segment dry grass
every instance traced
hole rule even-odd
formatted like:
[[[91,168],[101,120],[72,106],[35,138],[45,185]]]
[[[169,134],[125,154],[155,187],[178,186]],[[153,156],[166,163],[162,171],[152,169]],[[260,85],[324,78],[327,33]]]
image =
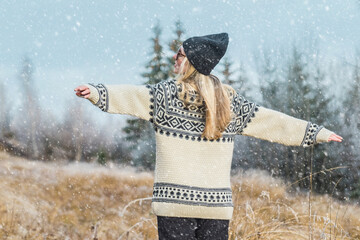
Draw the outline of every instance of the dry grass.
[[[81,164],[59,165],[15,159],[0,152],[0,239],[153,239],[157,239],[156,218],[150,212],[150,202],[148,198],[152,192],[153,177],[151,173],[138,173],[130,169],[106,168],[88,164]],[[312,214],[310,222],[308,212],[308,197],[304,195],[291,195],[287,193],[285,183],[272,178],[261,172],[249,172],[245,174],[238,174],[232,178],[233,185],[235,210],[230,230],[230,239],[309,239],[309,222],[314,239],[360,239],[360,206],[339,203],[326,196],[314,196],[312,200]]]
[[[150,201],[137,202],[129,207],[120,218],[120,214],[125,206],[134,199],[145,198],[151,195],[152,191],[153,177],[150,173],[136,173],[131,169],[124,170],[104,168],[87,164],[55,165],[16,159],[7,160],[3,159],[0,163],[0,239],[94,239],[95,231],[98,239],[116,239],[133,225],[137,224],[131,235],[131,239],[153,239],[157,231],[148,220],[143,225],[138,224],[145,219],[150,219],[156,224],[154,216],[150,214]]]
[[[257,171],[251,172],[244,174],[238,174],[232,178],[234,199],[234,214],[231,226],[231,234],[230,239],[328,239],[360,239],[360,206],[342,203],[337,202],[329,196],[313,196],[311,202],[312,214],[310,218],[309,213],[309,199],[307,194],[290,194],[286,191],[287,187],[282,181],[272,178],[261,172]]]

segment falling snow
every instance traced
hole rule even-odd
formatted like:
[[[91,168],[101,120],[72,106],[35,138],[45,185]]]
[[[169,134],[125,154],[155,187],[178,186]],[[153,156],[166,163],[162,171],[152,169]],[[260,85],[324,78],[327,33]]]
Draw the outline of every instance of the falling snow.
[[[169,47],[176,37],[176,21],[181,21],[184,32],[180,39],[220,32],[229,32],[230,43],[225,57],[212,72],[221,79],[231,85],[244,97],[262,106],[322,125],[344,137],[343,143],[326,143],[318,145],[312,150],[285,146],[243,136],[236,137],[232,168],[232,185],[236,202],[231,232],[234,238],[250,238],[252,232],[270,233],[275,230],[286,232],[290,228],[299,230],[307,238],[308,232],[307,209],[313,208],[312,227],[320,239],[347,238],[360,235],[359,211],[360,187],[360,106],[360,62],[359,47],[360,3],[356,1],[284,1],[280,4],[276,1],[197,0],[145,1],[95,1],[71,3],[67,1],[4,1],[0,10],[0,190],[0,237],[63,239],[116,239],[127,234],[137,240],[147,236],[156,237],[156,220],[149,210],[156,150],[154,136],[151,127],[141,125],[134,141],[130,139],[125,129],[134,118],[103,113],[73,94],[77,85],[89,83],[122,84],[142,84],[148,80],[144,75],[157,67],[148,64],[156,58],[153,51],[156,27],[160,29],[159,38],[162,71],[157,76],[163,77],[170,73],[174,64],[167,59],[175,54]],[[311,193],[309,173],[313,174]],[[264,238],[275,239],[264,234]],[[293,239],[290,235],[283,238]]]

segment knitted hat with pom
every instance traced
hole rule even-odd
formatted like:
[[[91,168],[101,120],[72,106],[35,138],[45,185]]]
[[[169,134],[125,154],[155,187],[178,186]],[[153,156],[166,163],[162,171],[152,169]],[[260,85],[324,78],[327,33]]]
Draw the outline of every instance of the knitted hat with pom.
[[[189,38],[183,42],[183,47],[187,58],[197,71],[205,75],[209,75],[210,73],[224,55],[227,49],[228,44],[229,40],[227,33],[221,33],[219,34],[215,34],[203,36],[198,36]]]

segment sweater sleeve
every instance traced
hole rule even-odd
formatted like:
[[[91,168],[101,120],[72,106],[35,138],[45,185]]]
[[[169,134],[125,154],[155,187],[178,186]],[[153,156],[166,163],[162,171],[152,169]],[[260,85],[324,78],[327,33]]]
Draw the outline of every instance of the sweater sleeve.
[[[295,118],[279,112],[261,107],[258,107],[258,110],[251,120],[243,130],[242,135],[250,136],[269,141],[291,146],[300,146],[307,147],[322,142],[327,142],[330,135],[333,133],[325,128],[316,124]]]
[[[241,95],[235,94],[233,101],[233,110],[235,114],[236,125],[235,125],[237,134],[253,137],[290,146],[301,146],[306,147],[323,142],[328,142],[328,138],[334,133],[325,128],[316,124],[295,118],[280,112],[265,108],[257,105],[244,99]]]
[[[90,95],[89,100],[95,105],[99,107],[102,111],[110,113],[131,115],[145,120],[150,120],[151,116],[150,115],[150,100],[151,98],[149,90],[146,86],[142,85],[138,86],[132,85],[106,85],[100,84],[96,85],[92,84],[89,84],[85,86],[90,88]]]

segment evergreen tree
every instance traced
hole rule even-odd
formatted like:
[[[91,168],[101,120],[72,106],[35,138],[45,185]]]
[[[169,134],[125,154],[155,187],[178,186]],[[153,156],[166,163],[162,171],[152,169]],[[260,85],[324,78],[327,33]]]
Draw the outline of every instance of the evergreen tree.
[[[275,64],[275,62],[271,59],[270,55],[264,55],[263,63],[259,70],[260,74],[260,90],[263,100],[261,104],[262,106],[276,110],[281,111],[281,112],[285,110],[285,100],[283,96],[286,92],[284,88],[282,72],[279,70],[279,66]]]
[[[229,59],[228,57],[225,57],[223,61],[222,67],[223,65],[223,70],[221,72],[223,77],[222,82],[225,84],[235,87],[234,84],[235,86],[236,81],[232,79],[232,77],[234,73],[231,69],[233,64]]]
[[[285,101],[285,113],[300,119],[310,120],[308,114],[309,102],[308,95],[310,90],[309,77],[309,73],[307,72],[305,59],[304,59],[302,54],[294,47],[290,60],[286,67],[286,80],[284,84],[286,88]],[[281,168],[283,169],[283,173],[290,181],[294,182],[303,177],[309,174],[309,161],[310,157],[308,149],[303,149],[300,147],[288,147],[282,154],[285,158],[283,159]],[[300,187],[307,187],[308,183],[304,181],[299,182]]]
[[[338,119],[339,114],[338,109],[333,109],[331,106],[331,100],[335,98],[330,95],[327,87],[323,84],[325,81],[325,75],[317,63],[312,63],[313,69],[311,72],[311,83],[310,92],[308,98],[309,105],[307,108],[308,116],[307,120],[324,126],[335,131],[340,129],[339,118]],[[340,166],[337,149],[341,148],[341,144],[334,148],[328,144],[318,144],[314,146],[313,160],[313,172],[320,172],[331,168]],[[341,171],[333,171],[326,174],[317,174],[313,176],[314,187],[313,185],[315,191],[321,193],[331,193],[335,185],[334,181],[337,182],[342,176]],[[342,182],[336,186],[339,189],[343,188]],[[308,154],[307,158],[312,157]],[[344,188],[340,191],[344,192]]]
[[[155,162],[155,140],[154,131],[150,123],[144,120],[138,119],[127,119],[127,126],[122,129],[126,134],[125,139],[131,143],[130,147],[133,154],[133,164],[136,166],[142,166],[146,168],[153,169]],[[147,72],[143,73],[142,75],[146,80],[143,84],[155,84],[167,79],[169,76],[167,66],[168,65],[163,57],[163,48],[160,43],[161,29],[159,23],[153,28],[154,37],[151,38],[152,46],[151,59],[146,65]]]
[[[360,155],[358,147],[360,143],[360,63],[357,61],[353,68],[352,80],[350,86],[345,95],[346,96],[342,106],[343,111],[341,115],[344,116],[343,120],[344,126],[343,131],[344,142],[342,143],[343,149],[341,154],[341,158],[343,165],[350,166],[347,170],[345,177],[345,182],[348,182],[347,188],[350,192],[350,197],[355,198],[360,198]]]
[[[265,58],[265,63],[260,72],[260,77],[262,81],[260,88],[263,99],[262,105],[269,108],[283,112],[291,116],[313,122],[327,127],[331,129],[338,129],[337,110],[331,108],[331,96],[329,96],[327,88],[323,84],[325,76],[317,63],[311,62],[301,54],[294,48],[290,59],[285,66],[285,70],[278,69],[270,62],[269,58]],[[310,170],[311,148],[295,147],[289,147],[263,141],[260,141],[256,150],[258,157],[254,156],[254,161],[262,161],[257,165],[268,170],[271,170],[272,174],[284,177],[291,182],[295,182],[309,175]],[[314,145],[313,173],[320,172],[338,166],[337,156],[339,155],[327,144]],[[336,181],[342,177],[339,171],[323,173],[314,175],[313,182],[315,191],[320,192],[331,192],[335,184],[329,184],[333,178]],[[295,186],[302,188],[308,188],[309,181],[299,181]]]
[[[245,67],[243,63],[240,63],[239,70],[238,68],[239,75],[237,79],[233,84],[233,88],[241,95],[246,98],[251,97],[252,97],[251,95],[252,85],[250,80],[247,74]],[[255,101],[255,98],[254,99]]]
[[[310,121],[319,125],[324,125],[331,129],[335,126],[337,121],[336,116],[336,110],[330,108],[331,97],[325,94],[329,92],[323,83],[325,76],[316,62],[310,62],[309,58],[303,57],[294,47],[292,58],[287,67],[287,77],[285,83],[287,92],[286,97],[285,113],[300,119]],[[288,157],[284,161],[285,176],[292,181],[296,181],[310,174],[311,160],[313,165],[312,173],[320,172],[330,168],[335,167],[336,164],[334,152],[331,151],[328,145],[315,145],[313,153],[311,148],[295,147],[288,147],[286,152],[281,154]],[[337,173],[330,173],[324,174],[316,174],[313,178],[314,190],[320,193],[331,192],[334,185],[329,184],[330,180],[338,178]],[[308,181],[301,181],[297,185],[302,188],[306,188],[310,185]]]
[[[310,90],[309,78],[309,74],[306,70],[306,64],[304,59],[302,59],[302,56],[295,47],[293,50],[292,58],[289,63],[287,67],[287,80],[286,84],[287,88],[286,97],[286,108],[289,114],[295,117],[302,119],[309,119],[308,108],[310,104],[308,97]]]
[[[163,55],[163,48],[160,42],[160,38],[161,34],[162,31],[159,23],[156,24],[153,30],[154,35],[155,36],[150,39],[153,45],[153,51],[149,54],[151,54],[151,59],[147,65],[146,63],[146,69],[150,70],[149,71],[142,74],[142,76],[146,79],[147,79],[145,83],[143,84],[155,84],[167,79],[169,78],[167,70],[168,65],[165,61]]]
[[[344,116],[344,123],[348,130],[347,133],[347,137],[352,146],[359,146],[360,142],[360,65],[358,62],[354,67],[352,81],[350,87],[347,92],[345,96],[344,105],[343,109],[345,109]],[[358,149],[353,149],[356,151],[352,151],[357,155],[358,159],[360,156]]]
[[[249,94],[249,90],[251,90],[250,86],[249,85],[249,80],[244,66],[243,63],[240,63],[240,66],[237,71],[232,70],[233,66],[233,62],[227,57],[225,57],[222,63],[223,70],[221,71],[223,78],[221,79],[223,83],[229,85],[234,88],[234,90],[240,94],[242,96],[246,98]],[[239,76],[235,79],[234,74],[236,72],[239,72]]]
[[[283,112],[285,111],[285,101],[284,97],[286,92],[283,73],[280,69],[279,63],[273,60],[271,55],[269,53],[265,53],[261,63],[258,63],[259,68],[258,68],[260,83],[260,91],[262,100],[259,104],[264,107],[278,111]],[[251,140],[254,154],[253,158],[260,162],[258,165],[263,169],[270,171],[274,176],[282,176],[287,159],[286,159],[278,153],[285,153],[287,148],[286,146],[256,139]]]
[[[169,48],[172,54],[171,53],[169,57],[167,57],[168,67],[168,73],[169,77],[174,78],[175,76],[175,74],[173,72],[173,64],[174,66],[173,54],[176,54],[179,48],[182,44],[183,40],[182,38],[185,32],[183,25],[180,19],[178,19],[175,23],[175,28],[174,32],[173,32],[175,36],[174,40],[171,40],[169,44]]]

